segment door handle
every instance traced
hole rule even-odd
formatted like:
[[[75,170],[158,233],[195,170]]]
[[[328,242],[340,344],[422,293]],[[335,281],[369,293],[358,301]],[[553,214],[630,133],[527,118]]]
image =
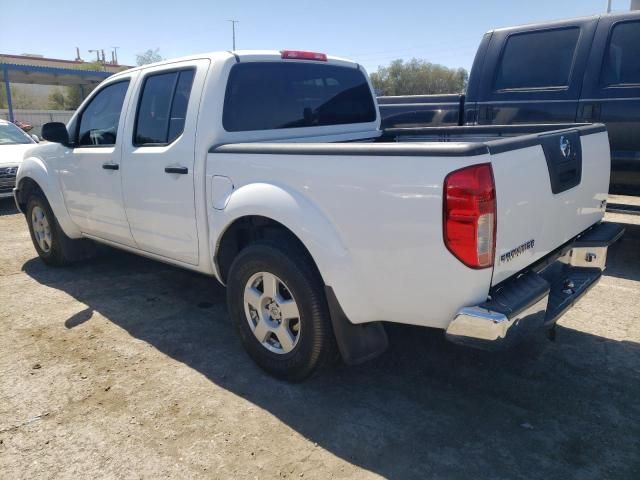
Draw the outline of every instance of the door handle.
[[[594,122],[599,120],[600,116],[600,103],[596,102],[588,103],[582,105],[581,113],[579,121],[588,122]]]
[[[174,174],[188,174],[188,168],[186,167],[165,167],[164,171],[167,173]]]
[[[103,165],[102,163],[102,168],[108,170],[119,170],[119,164],[111,163],[104,163]]]

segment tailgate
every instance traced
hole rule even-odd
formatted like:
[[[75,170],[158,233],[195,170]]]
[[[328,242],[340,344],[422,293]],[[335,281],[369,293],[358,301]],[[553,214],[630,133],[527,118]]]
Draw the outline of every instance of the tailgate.
[[[496,188],[497,216],[495,262],[492,285],[503,281],[556,249],[602,219],[606,208],[610,171],[610,153],[607,132],[602,124],[496,141],[488,143],[491,156]]]

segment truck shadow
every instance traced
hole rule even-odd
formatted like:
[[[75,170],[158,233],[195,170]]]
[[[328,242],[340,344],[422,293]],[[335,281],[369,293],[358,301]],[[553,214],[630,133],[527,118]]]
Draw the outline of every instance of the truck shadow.
[[[37,259],[29,260],[22,269],[40,283],[66,292],[88,307],[65,321],[66,328],[73,329],[90,320],[94,311],[172,358],[191,367],[216,384],[266,410],[300,434],[340,458],[387,478],[580,478],[580,472],[589,472],[588,478],[632,478],[639,472],[640,404],[640,344],[621,342],[558,326],[557,342],[541,338],[509,352],[493,354],[459,348],[446,342],[440,331],[389,324],[390,350],[378,359],[357,367],[340,366],[302,384],[290,385],[267,377],[245,354],[226,315],[225,292],[212,279],[117,251],[109,251],[96,260],[67,269],[48,269]]]

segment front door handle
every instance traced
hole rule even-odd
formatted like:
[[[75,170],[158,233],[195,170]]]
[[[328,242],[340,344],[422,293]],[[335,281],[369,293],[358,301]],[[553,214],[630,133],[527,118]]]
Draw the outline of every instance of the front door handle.
[[[103,163],[102,166],[103,169],[110,170],[119,170],[119,164],[111,163]]]
[[[188,168],[186,167],[165,167],[164,171],[167,173],[174,174],[188,174]]]

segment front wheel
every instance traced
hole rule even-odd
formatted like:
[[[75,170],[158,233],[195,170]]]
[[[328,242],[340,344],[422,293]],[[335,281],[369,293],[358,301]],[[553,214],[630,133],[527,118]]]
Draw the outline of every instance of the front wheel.
[[[255,362],[265,370],[276,377],[290,381],[302,381],[335,358],[336,346],[321,278],[308,254],[295,244],[281,244],[265,242],[251,245],[243,250],[234,261],[229,272],[227,292],[229,310],[244,347]]]
[[[44,263],[54,266],[64,266],[75,260],[91,256],[91,246],[87,245],[88,240],[73,240],[66,236],[60,227],[50,206],[44,195],[36,191],[29,196],[26,209],[26,217],[32,241],[37,253]]]

